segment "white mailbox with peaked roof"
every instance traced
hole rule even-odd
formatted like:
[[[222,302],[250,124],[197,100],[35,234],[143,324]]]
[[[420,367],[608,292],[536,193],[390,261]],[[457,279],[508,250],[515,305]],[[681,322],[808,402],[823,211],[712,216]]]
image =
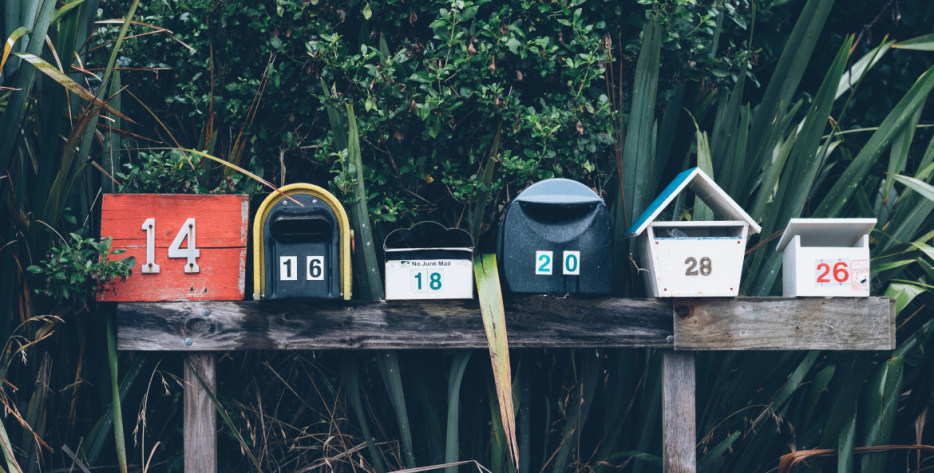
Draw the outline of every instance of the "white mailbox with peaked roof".
[[[834,219],[817,219],[797,218],[790,220],[776,248],[783,253],[783,296],[869,297],[870,266],[869,234],[878,221],[874,218]]]
[[[638,237],[640,265],[651,293],[656,297],[712,297],[737,296],[748,235],[758,233],[762,228],[707,175],[699,168],[694,167],[679,174],[649,206],[627,231],[630,237]],[[707,221],[655,221],[685,188],[690,188],[698,198],[713,210],[716,217],[725,220]]]

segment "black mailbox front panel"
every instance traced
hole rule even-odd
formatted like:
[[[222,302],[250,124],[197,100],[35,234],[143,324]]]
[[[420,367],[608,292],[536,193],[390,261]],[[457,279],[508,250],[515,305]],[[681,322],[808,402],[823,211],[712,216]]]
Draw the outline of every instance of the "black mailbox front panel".
[[[609,293],[612,288],[612,247],[609,214],[604,204],[595,202],[568,204],[542,203],[514,201],[509,205],[500,236],[499,246],[505,282],[511,291],[522,293],[569,293],[602,294]]]
[[[263,235],[265,247],[265,299],[331,299],[340,298],[340,261],[339,256],[340,228],[337,215],[329,205],[315,196],[307,194],[292,194],[304,207],[297,205],[288,199],[282,199],[271,209],[263,225]]]

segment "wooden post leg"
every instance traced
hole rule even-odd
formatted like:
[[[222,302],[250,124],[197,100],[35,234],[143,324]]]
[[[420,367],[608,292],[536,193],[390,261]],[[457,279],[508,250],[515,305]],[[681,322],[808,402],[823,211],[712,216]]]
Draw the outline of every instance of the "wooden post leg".
[[[662,359],[663,433],[663,473],[696,473],[696,431],[695,408],[695,352],[665,351]]]
[[[215,418],[216,411],[210,396],[205,391],[198,379],[198,376],[212,393],[216,391],[215,358],[214,353],[192,353],[187,355],[188,361],[185,365],[184,420],[184,472],[189,473],[216,473],[217,469],[216,437]],[[189,362],[194,371],[189,368]]]

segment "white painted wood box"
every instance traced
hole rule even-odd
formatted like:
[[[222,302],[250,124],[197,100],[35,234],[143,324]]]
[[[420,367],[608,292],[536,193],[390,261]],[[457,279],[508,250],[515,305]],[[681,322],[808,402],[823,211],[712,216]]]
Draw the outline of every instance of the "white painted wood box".
[[[875,218],[851,219],[790,219],[776,249],[783,252],[783,296],[839,297],[868,297],[870,293],[870,267],[869,234],[876,223]]]
[[[635,238],[640,269],[645,279],[647,291],[655,297],[726,297],[738,295],[748,234],[760,232],[760,227],[708,176],[698,168],[693,168],[678,175],[629,229],[629,235]],[[714,211],[715,215],[726,220],[708,221],[654,221],[658,216],[685,188],[689,188]]]
[[[398,229],[391,232],[384,241],[385,261],[385,300],[454,299],[473,299],[474,285],[473,260],[474,243],[469,233],[460,229],[449,229],[436,222],[424,220],[407,229]]]

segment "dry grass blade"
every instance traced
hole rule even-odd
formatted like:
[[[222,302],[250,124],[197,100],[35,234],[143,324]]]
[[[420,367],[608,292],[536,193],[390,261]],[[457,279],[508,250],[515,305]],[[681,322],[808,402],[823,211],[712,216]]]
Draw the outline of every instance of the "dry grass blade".
[[[484,326],[488,341],[492,367],[505,437],[516,468],[519,469],[519,458],[512,390],[512,380],[503,302],[495,254],[484,254],[474,262],[474,270]]]
[[[398,470],[389,473],[418,473],[459,466],[471,464],[476,466],[479,472],[484,473],[491,473],[491,471],[483,466],[478,462],[474,460],[467,460],[463,461],[421,467]]]
[[[778,473],[790,473],[793,467],[812,458],[829,457],[837,456],[837,449],[811,449],[809,450],[797,450],[784,455],[780,459]],[[862,447],[855,448],[855,453],[860,454],[882,453],[894,451],[926,451],[934,453],[934,446],[928,445],[917,444],[915,445],[885,445]]]
[[[11,52],[12,48],[17,40],[24,35],[30,32],[24,27],[19,27],[13,32],[7,40],[4,46],[2,57],[0,60],[0,76],[1,76],[6,63]]]
[[[40,71],[64,87],[71,92],[121,118],[135,124],[136,122],[108,105],[86,89],[81,86],[65,74],[52,65],[35,55],[26,53],[13,53],[18,57],[33,65]]]

